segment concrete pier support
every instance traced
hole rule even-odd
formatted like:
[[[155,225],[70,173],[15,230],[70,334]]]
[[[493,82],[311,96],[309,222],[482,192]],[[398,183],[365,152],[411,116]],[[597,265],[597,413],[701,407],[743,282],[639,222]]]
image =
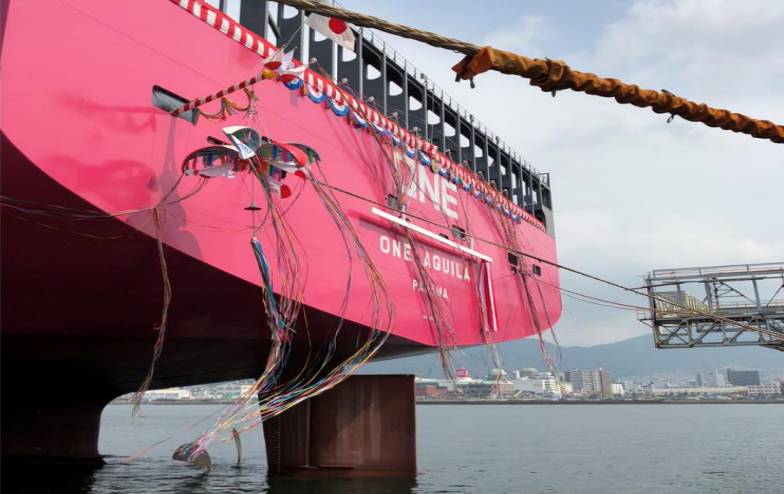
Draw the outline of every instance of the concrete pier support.
[[[268,461],[268,470],[270,476],[334,477],[416,476],[414,375],[360,375],[351,377],[331,390],[311,399],[264,423],[264,432]]]

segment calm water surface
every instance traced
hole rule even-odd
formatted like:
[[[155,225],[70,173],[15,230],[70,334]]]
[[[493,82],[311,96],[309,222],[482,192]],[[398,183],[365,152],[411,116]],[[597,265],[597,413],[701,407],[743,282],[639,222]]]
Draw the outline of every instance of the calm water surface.
[[[461,406],[417,406],[419,476],[414,480],[347,480],[315,481],[267,480],[261,431],[250,431],[242,436],[244,458],[242,468],[235,468],[236,455],[233,443],[216,444],[209,448],[215,469],[209,474],[170,459],[172,451],[180,444],[193,439],[208,421],[186,432],[181,431],[221,408],[213,405],[146,406],[144,419],[131,419],[129,406],[108,406],[103,415],[100,449],[109,464],[98,470],[51,469],[28,475],[18,492],[151,493],[394,493],[715,493],[784,493],[784,467],[780,464],[784,447],[784,405],[726,405],[526,406],[504,405]],[[150,450],[134,461],[126,462],[126,458],[173,434],[173,439]]]

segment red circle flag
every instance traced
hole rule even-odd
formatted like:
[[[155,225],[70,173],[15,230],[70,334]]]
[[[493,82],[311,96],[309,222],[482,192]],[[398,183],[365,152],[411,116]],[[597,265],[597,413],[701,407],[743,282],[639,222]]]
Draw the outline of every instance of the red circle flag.
[[[342,20],[334,18],[329,18],[328,25],[330,30],[337,34],[341,34],[348,29],[347,23]]]

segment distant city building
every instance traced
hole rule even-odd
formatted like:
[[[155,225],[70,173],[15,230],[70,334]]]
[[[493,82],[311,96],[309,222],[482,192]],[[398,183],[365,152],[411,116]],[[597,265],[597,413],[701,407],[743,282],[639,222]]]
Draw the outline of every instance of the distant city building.
[[[179,388],[170,388],[166,389],[153,390],[145,392],[144,399],[148,401],[155,401],[164,400],[168,401],[173,400],[187,400],[192,398],[192,394],[190,390]]]
[[[688,387],[684,388],[680,387],[656,388],[652,388],[651,393],[657,396],[677,397],[680,396],[705,396],[709,397],[714,396],[738,396],[742,397],[747,391],[747,387],[737,386],[726,386],[717,388],[707,387],[700,388],[692,387]]]
[[[558,400],[567,398],[574,399],[653,399],[657,397],[678,400],[765,400],[782,399],[784,395],[784,373],[768,379],[769,384],[759,384],[759,371],[726,369],[719,371],[702,371],[690,379],[682,373],[678,374],[611,381],[609,372],[601,368],[594,370],[573,369],[556,375],[550,372],[527,368],[507,372],[502,369],[490,369],[487,375],[480,378],[471,378],[467,369],[456,369],[456,380],[415,378],[415,389],[417,400],[433,400],[466,399],[476,400],[495,399],[521,399]],[[190,399],[184,396],[162,395],[158,399]],[[232,384],[245,393],[248,387],[239,381]],[[733,380],[738,384],[728,384],[724,376]],[[192,399],[202,398],[194,392]],[[223,383],[220,387],[228,387],[229,383]]]
[[[415,378],[415,393],[417,397],[431,399],[464,399],[510,398],[514,396],[515,392],[512,382],[506,379],[506,373],[499,370],[493,370],[487,379],[472,379],[467,372],[455,372],[459,377],[453,381],[419,378]]]
[[[727,381],[724,373],[718,370],[714,370],[707,375],[706,384],[707,386],[718,387],[727,386]]]
[[[523,377],[532,377],[538,373],[538,369],[534,368],[522,368],[524,369],[520,369],[520,376]]]
[[[513,383],[505,380],[494,380],[474,380],[463,383],[458,383],[461,392],[461,396],[468,398],[507,398],[512,397],[515,393]]]
[[[571,383],[574,391],[574,393],[590,395],[596,393],[599,388],[599,383],[594,382],[594,377],[592,371],[582,370],[575,370],[565,371],[564,376],[565,381]]]
[[[596,371],[582,370],[572,370],[564,372],[564,380],[572,385],[574,393],[581,394],[588,396],[597,395],[604,399],[613,396],[610,377],[608,371],[601,369]]]
[[[721,387],[727,385],[727,380],[724,373],[718,370],[714,370],[706,373],[698,373],[696,376],[695,383],[696,387]]]
[[[611,386],[611,394],[614,396],[624,396],[625,392],[623,384],[619,383],[612,383]]]
[[[431,379],[415,378],[415,395],[418,397],[426,397],[430,398],[439,396],[443,396],[447,394],[448,390],[447,386],[435,379]]]
[[[782,396],[782,387],[780,383],[769,383],[771,384],[753,385],[747,387],[747,394],[752,397],[772,398],[776,398]]]
[[[574,394],[573,384],[564,380],[560,380],[558,384],[559,384],[560,391],[562,396],[570,396]]]
[[[604,370],[600,368],[597,372],[599,380],[599,393],[602,399],[608,399],[613,396],[610,378],[608,371]]]
[[[727,381],[734,386],[759,386],[761,383],[759,371],[755,370],[739,370],[727,369]]]
[[[504,369],[491,369],[488,374],[487,379],[488,380],[493,380],[506,379],[507,377],[507,373]]]
[[[537,372],[534,376],[512,381],[513,388],[517,395],[531,395],[546,399],[559,399],[562,393],[555,376],[549,372]]]
[[[219,400],[221,397],[213,393],[208,387],[202,386],[194,386],[189,388],[192,394],[192,399],[197,400],[210,401],[215,400]]]

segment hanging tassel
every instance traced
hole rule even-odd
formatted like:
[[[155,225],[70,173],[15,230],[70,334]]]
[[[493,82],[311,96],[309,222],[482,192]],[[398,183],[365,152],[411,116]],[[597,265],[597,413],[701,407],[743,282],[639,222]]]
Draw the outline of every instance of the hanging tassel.
[[[153,222],[155,229],[161,274],[163,283],[163,302],[160,322],[153,328],[159,332],[154,346],[151,363],[145,378],[134,395],[132,401],[133,406],[132,411],[132,416],[139,416],[141,413],[141,402],[146,392],[150,387],[154,374],[155,366],[162,353],[168,322],[168,312],[172,297],[172,292],[161,234],[161,229],[158,208],[152,209]]]

